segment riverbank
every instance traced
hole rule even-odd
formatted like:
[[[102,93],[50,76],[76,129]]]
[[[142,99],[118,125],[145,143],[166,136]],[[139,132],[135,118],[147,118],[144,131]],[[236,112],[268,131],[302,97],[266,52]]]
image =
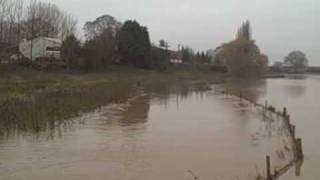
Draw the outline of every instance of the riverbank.
[[[135,84],[149,84],[166,82],[200,82],[215,83],[224,81],[226,77],[223,73],[215,73],[210,71],[184,70],[180,70],[167,72],[163,72],[124,67],[112,67],[104,71],[87,73],[77,72],[72,73],[60,71],[51,72],[43,71],[39,71],[31,69],[18,67],[14,69],[10,68],[0,71],[0,97],[23,96],[28,96],[43,93],[58,91],[64,91],[70,89],[99,85],[100,84],[109,85],[122,83]]]

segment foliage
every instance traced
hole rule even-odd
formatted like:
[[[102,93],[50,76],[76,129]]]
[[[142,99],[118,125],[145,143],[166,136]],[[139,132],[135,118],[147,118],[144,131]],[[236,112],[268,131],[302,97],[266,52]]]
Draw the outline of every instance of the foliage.
[[[265,74],[267,68],[268,62],[268,57],[260,52],[259,48],[252,39],[252,33],[249,21],[245,21],[239,29],[237,35],[236,39],[226,44],[222,44],[222,57],[226,60],[226,64],[228,68],[228,70],[233,76],[240,77],[252,78],[261,77]]]
[[[91,39],[87,40],[84,46],[84,50],[85,66],[87,70],[101,69],[102,68],[107,66],[112,63],[113,57],[114,57],[115,41],[115,37],[112,28],[108,28],[104,30],[100,34],[96,36]]]
[[[112,16],[108,15],[103,15],[93,20],[95,21],[90,21],[86,22],[83,28],[83,31],[84,29],[86,39],[89,40],[94,39],[94,38],[103,34],[106,29],[111,29],[114,35],[118,32],[122,25],[119,21],[115,20],[117,19]]]
[[[163,48],[168,49],[169,47],[168,41],[167,43],[165,40],[160,40],[159,42],[159,46]]]
[[[211,56],[209,54],[202,51],[203,52],[197,52],[194,58],[194,60],[196,63],[203,64],[210,64],[211,60]]]
[[[148,59],[151,49],[151,44],[148,31],[146,27],[140,25],[138,22],[129,20],[125,22],[118,35],[117,44],[118,49],[121,57],[121,62],[124,64],[128,65],[132,65],[136,67],[147,68],[149,68],[151,63]]]
[[[182,61],[185,63],[192,63],[193,58],[194,54],[194,52],[192,48],[188,47],[182,47],[181,51],[182,55]]]
[[[226,59],[226,62],[230,73],[235,76],[238,77],[261,77],[265,72],[267,67],[268,61],[268,57],[262,54],[261,54],[259,49],[255,43],[251,40],[247,40],[243,38],[241,38],[232,41],[224,45],[223,50],[223,54]]]
[[[152,47],[150,55],[151,66],[149,66],[153,69],[160,70],[166,70],[168,68],[170,60],[170,56],[168,51],[160,48],[154,47]]]
[[[24,1],[26,0],[0,0],[0,42],[4,42],[8,43],[12,45],[17,45],[23,39],[32,39],[41,36],[51,37],[63,39],[72,34],[75,34],[77,30],[77,20],[71,15],[62,10],[57,6],[50,3],[40,2],[36,0]]]
[[[288,56],[286,56],[284,60],[285,64],[286,64],[294,68],[295,69],[300,68],[304,68],[308,66],[308,60],[306,56],[303,52],[299,51],[293,51],[289,53]]]
[[[238,30],[237,37],[237,39],[241,39],[243,38],[247,40],[251,40],[252,38],[252,34],[250,22],[248,19],[247,22],[246,20]]]
[[[69,69],[72,68],[76,68],[80,66],[79,57],[80,59],[80,52],[81,48],[80,47],[80,43],[74,35],[70,35],[62,42],[61,51],[61,56],[66,62]]]

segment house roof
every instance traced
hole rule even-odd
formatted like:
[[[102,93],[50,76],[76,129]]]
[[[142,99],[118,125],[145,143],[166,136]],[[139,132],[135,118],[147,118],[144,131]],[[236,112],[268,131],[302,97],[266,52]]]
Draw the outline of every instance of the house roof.
[[[62,42],[60,39],[47,37],[40,37],[38,38],[43,38],[43,39],[57,43],[61,44]]]
[[[170,58],[175,59],[181,59],[182,58],[182,54],[178,51],[167,49],[163,47],[155,46],[153,47],[160,49],[164,51],[166,51],[170,54]]]

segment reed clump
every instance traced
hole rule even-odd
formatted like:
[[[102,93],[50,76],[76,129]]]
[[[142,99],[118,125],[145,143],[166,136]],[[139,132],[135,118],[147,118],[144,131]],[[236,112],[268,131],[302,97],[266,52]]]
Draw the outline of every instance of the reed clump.
[[[93,110],[100,106],[106,105],[108,103],[125,101],[131,94],[135,92],[134,88],[127,84],[123,84],[94,84],[56,90],[54,89],[48,90],[44,93],[37,93],[32,96],[10,95],[0,101],[0,112],[1,116],[0,125],[0,134],[4,135],[17,132],[23,132],[27,131],[38,132],[54,128],[58,125],[64,124],[67,119],[77,116],[81,113]]]

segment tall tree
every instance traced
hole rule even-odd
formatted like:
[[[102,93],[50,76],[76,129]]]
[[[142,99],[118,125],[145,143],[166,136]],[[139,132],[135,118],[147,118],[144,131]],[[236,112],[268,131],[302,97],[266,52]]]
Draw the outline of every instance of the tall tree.
[[[80,63],[79,65],[80,48],[80,44],[79,40],[77,40],[76,36],[72,34],[73,35],[69,35],[63,42],[61,48],[61,53],[62,59],[64,59],[66,61],[68,69],[75,68],[79,67]]]
[[[248,19],[247,22],[246,20],[238,30],[237,37],[237,39],[242,38],[246,39],[247,40],[251,40],[252,38],[252,32],[250,22]]]
[[[239,28],[236,39],[222,46],[223,50],[222,53],[229,71],[233,75],[239,77],[250,77],[248,78],[261,77],[265,73],[268,63],[268,57],[260,52],[259,48],[252,39],[251,34],[251,30],[250,23],[251,22],[247,21]]]
[[[87,40],[84,47],[84,53],[86,61],[86,65],[88,70],[93,69],[100,69],[105,67],[109,65],[112,61],[114,57],[115,47],[116,43],[115,42],[115,37],[111,28],[107,28],[99,35]]]
[[[148,59],[151,49],[151,44],[148,31],[146,27],[142,26],[136,21],[130,21],[130,20],[125,22],[118,35],[118,40],[117,44],[119,52],[121,56],[121,60],[124,64],[133,65],[137,67],[148,68],[149,68],[151,63]]]
[[[190,47],[186,46],[187,47],[182,47],[181,51],[182,57],[182,61],[185,63],[192,63],[193,60],[195,56],[194,50]]]
[[[85,36],[87,40],[93,39],[98,36],[99,36],[107,29],[111,29],[114,36],[118,32],[122,25],[117,19],[110,15],[103,15],[93,20],[95,21],[90,21],[86,22],[83,28],[84,32],[85,32]]]

